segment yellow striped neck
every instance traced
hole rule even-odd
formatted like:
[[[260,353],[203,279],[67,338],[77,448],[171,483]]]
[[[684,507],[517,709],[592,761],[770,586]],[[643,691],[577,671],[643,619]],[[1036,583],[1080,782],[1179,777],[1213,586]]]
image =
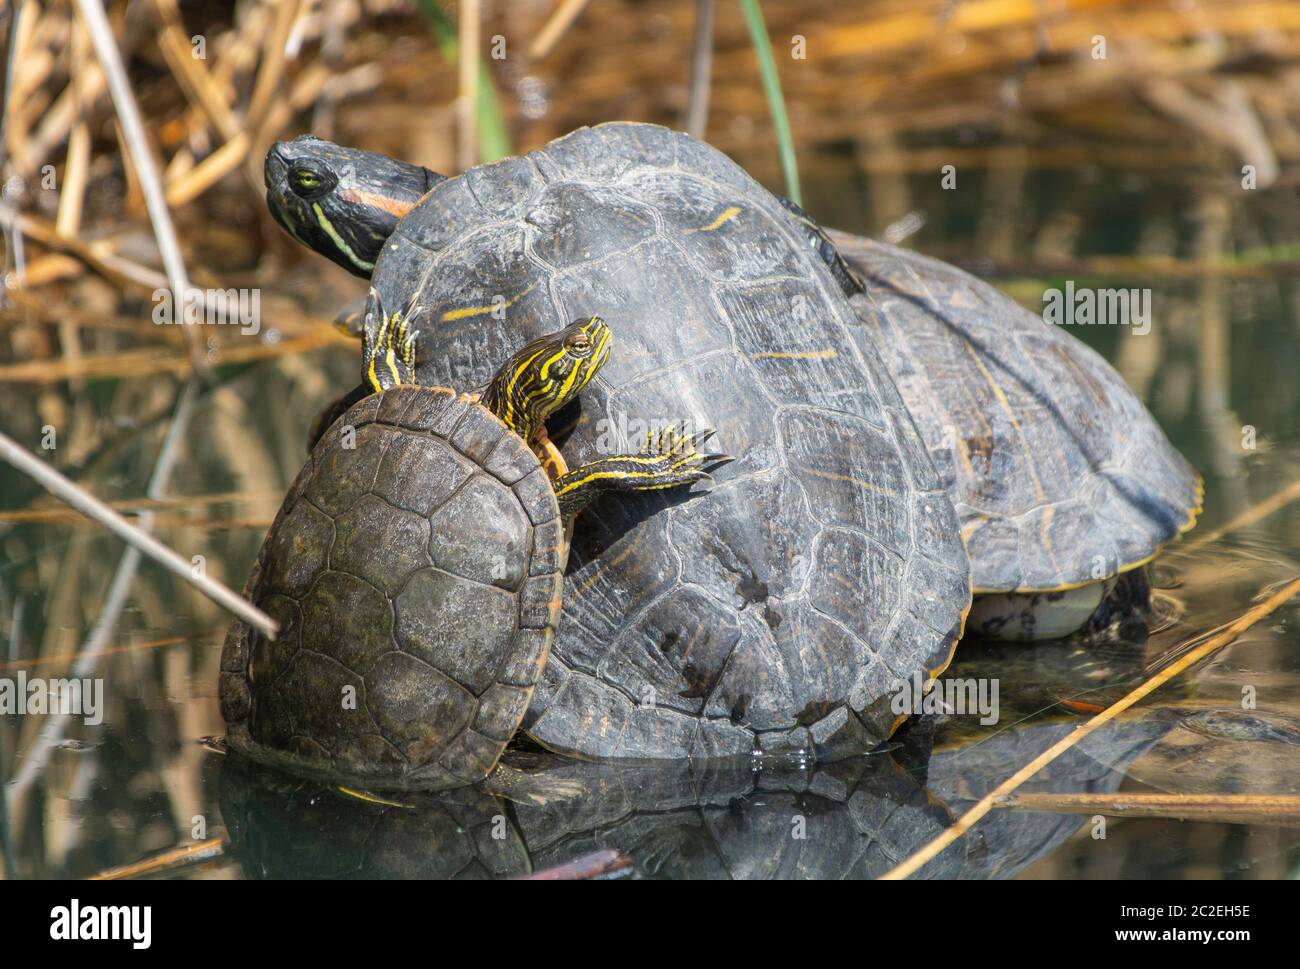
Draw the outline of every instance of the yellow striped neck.
[[[501,368],[482,394],[481,402],[525,441],[531,441],[548,417],[576,397],[607,359],[611,337],[608,327],[598,317],[573,324],[559,333],[533,341],[519,351]]]

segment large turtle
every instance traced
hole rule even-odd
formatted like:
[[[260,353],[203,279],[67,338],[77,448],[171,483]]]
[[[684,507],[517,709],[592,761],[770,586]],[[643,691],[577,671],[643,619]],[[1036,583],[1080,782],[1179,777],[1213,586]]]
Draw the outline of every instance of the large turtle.
[[[529,343],[511,357],[484,389],[481,404],[446,389],[414,387],[415,340],[402,314],[385,315],[376,299],[375,339],[367,347],[367,374],[377,392],[354,406],[315,447],[271,527],[245,592],[281,624],[273,642],[243,622],[233,623],[222,655],[220,695],[231,747],[264,762],[371,788],[448,788],[479,780],[489,772],[519,724],[543,668],[560,607],[566,521],[597,495],[615,489],[651,492],[706,479],[705,467],[728,456],[703,454],[695,446],[708,437],[668,432],[648,440],[640,452],[602,458],[553,478],[531,448],[549,414],[575,397],[607,360],[612,336],[604,322],[594,316]]]
[[[882,243],[837,232],[825,234],[804,215],[811,239],[842,281],[863,325],[854,332],[859,342],[880,347],[954,503],[971,562],[975,600],[967,626],[972,632],[1010,639],[1051,639],[1143,609],[1149,593],[1145,565],[1169,542],[1194,526],[1203,498],[1203,480],[1169,441],[1146,408],[1104,358],[1060,327],[1049,325],[987,284],[948,264]]]
[[[685,136],[651,125],[608,125],[576,132],[538,151],[440,181],[388,236],[371,276],[385,303],[409,306],[422,351],[417,374],[421,384],[473,386],[490,376],[484,362],[503,348],[545,331],[556,316],[600,309],[620,319],[623,348],[553,435],[566,457],[608,452],[679,414],[717,427],[720,441],[740,458],[720,471],[713,492],[693,502],[599,500],[589,507],[570,551],[563,621],[523,726],[541,743],[559,751],[618,758],[705,758],[791,749],[822,757],[869,746],[887,737],[901,719],[890,700],[915,673],[933,677],[948,664],[969,604],[968,568],[953,509],[877,351],[851,339],[857,316],[828,267],[805,244],[802,224],[724,155]],[[317,141],[275,146],[266,162],[271,203],[290,226],[322,209],[333,221],[341,181],[322,166],[304,187],[302,155],[316,155]]]
[[[1144,565],[1168,542],[1194,524],[1202,496],[1201,479],[1168,441],[1147,411],[1105,360],[1067,332],[1044,322],[990,286],[947,264],[871,240],[822,229],[793,204],[781,199],[799,222],[804,239],[829,269],[857,312],[852,334],[865,354],[881,352],[956,508],[970,558],[976,599],[966,625],[971,631],[1007,639],[1051,638],[1141,612],[1148,593]],[[396,161],[306,136],[273,146],[266,163],[268,203],[280,222],[318,251],[363,277],[400,221],[442,176],[411,164],[398,179],[388,174]],[[746,224],[746,196],[721,201],[710,231],[743,246],[754,230]],[[316,224],[322,221],[347,231],[346,250]],[[651,333],[670,324],[653,320]],[[616,126],[643,132],[647,126]]]

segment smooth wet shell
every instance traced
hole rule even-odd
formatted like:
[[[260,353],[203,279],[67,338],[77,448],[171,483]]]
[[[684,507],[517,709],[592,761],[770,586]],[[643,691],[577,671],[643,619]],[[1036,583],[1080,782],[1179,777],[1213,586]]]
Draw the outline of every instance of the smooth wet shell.
[[[232,626],[222,657],[221,702],[232,747],[257,759],[372,788],[447,788],[478,780],[489,772],[526,711],[554,633],[560,598],[563,537],[554,492],[527,484],[541,469],[531,450],[485,409],[441,388],[404,387],[361,400],[328,430],[297,477],[265,541],[247,588],[248,596],[282,625],[274,643],[238,621]]]

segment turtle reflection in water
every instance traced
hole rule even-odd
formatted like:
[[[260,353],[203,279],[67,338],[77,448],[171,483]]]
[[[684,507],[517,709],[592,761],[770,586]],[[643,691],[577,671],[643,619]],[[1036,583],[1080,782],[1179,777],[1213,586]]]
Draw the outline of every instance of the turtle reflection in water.
[[[221,699],[232,747],[254,758],[375,788],[418,786],[437,790],[481,779],[491,770],[524,714],[548,652],[559,609],[566,523],[596,495],[610,490],[652,491],[685,486],[708,477],[705,469],[731,458],[696,450],[709,434],[657,433],[639,453],[606,457],[551,478],[535,453],[547,417],[582,391],[608,359],[612,337],[607,324],[594,316],[524,346],[498,371],[477,404],[446,389],[413,387],[416,342],[403,313],[386,315],[377,296],[375,339],[366,346],[366,376],[378,393],[359,404],[322,440],[293,487],[263,547],[247,593],[282,625],[279,638],[271,642],[243,623],[233,625],[222,658]]]
[[[1201,479],[1169,442],[1146,409],[1104,359],[1059,327],[1052,327],[985,283],[948,264],[872,240],[823,230],[796,206],[783,200],[791,229],[825,266],[850,303],[855,324],[814,346],[797,327],[767,328],[742,320],[754,359],[785,367],[787,384],[816,381],[854,351],[886,364],[953,504],[968,551],[976,600],[967,621],[968,632],[1005,639],[1048,639],[1076,632],[1108,633],[1128,616],[1141,615],[1149,589],[1145,565],[1160,548],[1193,525],[1202,497]],[[448,179],[425,168],[307,136],[273,146],[265,164],[268,205],[276,218],[299,241],[381,288],[408,289],[436,262],[439,269],[424,286],[431,325],[424,327],[443,372],[463,358],[463,332],[448,321],[482,321],[464,308],[494,293],[517,293],[521,309],[540,292],[564,293],[573,286],[519,255],[548,247],[550,235],[587,247],[589,258],[604,260],[599,279],[584,284],[590,292],[627,292],[618,314],[643,334],[655,367],[675,363],[671,349],[694,337],[680,316],[657,311],[684,300],[677,292],[649,299],[658,278],[692,296],[715,280],[743,276],[741,253],[753,264],[784,255],[785,237],[769,214],[775,199],[711,147],[651,125],[614,123],[574,132],[537,152]],[[704,271],[680,283],[673,251],[658,253],[641,225],[667,226],[672,241],[703,255]],[[788,261],[770,282],[789,306],[798,305],[811,270]],[[501,327],[489,320],[477,324],[489,340],[501,340]],[[696,371],[680,395],[684,399],[706,379]]]
[[[634,859],[636,877],[685,879],[878,878],[941,833],[977,799],[1005,778],[1007,763],[1024,763],[1073,729],[1073,722],[1023,725],[967,747],[931,753],[931,722],[921,718],[899,733],[897,750],[802,770],[672,764],[645,766],[584,762],[558,756],[509,751],[488,783],[447,793],[407,792],[363,799],[315,782],[292,779],[228,757],[220,776],[221,811],[235,855],[249,878],[516,878],[612,847]],[[1090,819],[1070,814],[997,810],[923,868],[916,878],[1007,879],[1059,848]],[[1129,767],[1170,731],[1170,724],[1144,719],[1107,724],[1031,780],[1022,790],[1037,793],[1117,792]]]

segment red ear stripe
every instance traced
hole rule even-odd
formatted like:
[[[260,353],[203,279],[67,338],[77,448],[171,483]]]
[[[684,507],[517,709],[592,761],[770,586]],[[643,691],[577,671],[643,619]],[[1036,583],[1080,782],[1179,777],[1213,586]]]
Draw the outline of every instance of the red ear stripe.
[[[344,189],[339,192],[340,197],[343,201],[354,204],[361,204],[382,210],[401,220],[416,204],[415,200],[408,201],[366,192],[354,189]]]

